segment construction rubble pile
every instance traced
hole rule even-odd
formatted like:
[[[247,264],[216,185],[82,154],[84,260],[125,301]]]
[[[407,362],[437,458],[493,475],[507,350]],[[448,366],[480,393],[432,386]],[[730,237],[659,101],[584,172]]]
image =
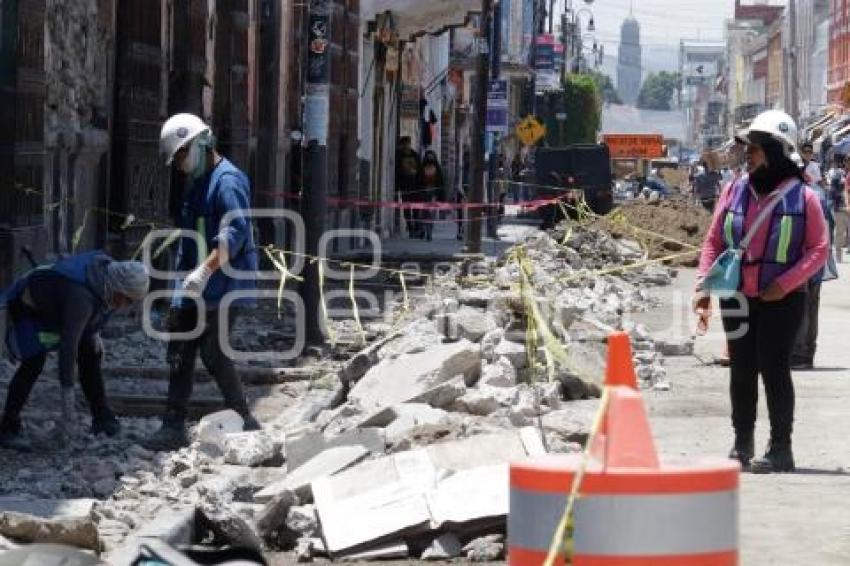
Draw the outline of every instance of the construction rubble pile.
[[[675,197],[669,199],[654,201],[639,199],[625,204],[617,209],[613,214],[598,218],[594,225],[609,232],[616,238],[638,239],[648,256],[653,259],[668,258],[666,264],[685,267],[695,267],[698,262],[698,252],[713,217],[706,209],[683,197]]]
[[[365,326],[381,336],[342,362],[323,361],[317,379],[274,386],[291,401],[265,419],[262,432],[242,432],[242,419],[231,410],[207,414],[193,429],[193,445],[174,453],[151,453],[135,443],[158,425],[154,418],[124,419],[125,430],[113,440],[80,435],[68,452],[3,453],[0,480],[0,548],[31,542],[60,542],[100,552],[110,564],[130,564],[139,542],[154,536],[173,544],[196,543],[245,546],[267,551],[288,551],[304,563],[316,557],[359,559],[412,558],[490,561],[504,557],[509,461],[551,452],[577,452],[589,432],[604,369],[606,335],[618,328],[632,335],[636,369],[643,387],[667,390],[664,355],[689,355],[692,343],[657,343],[645,328],[630,321],[630,313],[653,307],[652,288],[669,284],[675,273],[665,266],[645,262],[637,269],[617,268],[643,259],[640,247],[599,230],[563,224],[549,233],[535,232],[498,262],[459,265],[456,272],[438,276],[411,296],[411,307],[392,328],[382,323]],[[528,334],[531,296],[569,359],[567,365],[553,360],[551,345]],[[50,422],[30,423],[26,426],[49,433]],[[112,340],[117,348],[133,347],[126,337]],[[352,328],[349,320],[337,329]]]

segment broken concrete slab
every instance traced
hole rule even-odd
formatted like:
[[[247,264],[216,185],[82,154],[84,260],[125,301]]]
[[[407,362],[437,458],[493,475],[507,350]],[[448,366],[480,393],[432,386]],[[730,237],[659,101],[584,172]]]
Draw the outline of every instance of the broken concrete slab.
[[[526,346],[503,338],[494,349],[493,354],[497,359],[503,357],[507,359],[516,369],[523,369],[528,367],[528,356]]]
[[[307,502],[313,498],[309,487],[312,482],[325,476],[332,475],[347,468],[365,458],[370,453],[367,449],[359,445],[330,448],[319,454],[288,474],[286,478],[282,481],[268,486],[254,495],[254,501],[258,503],[267,503],[275,496],[284,491],[292,491],[296,493],[301,501]]]
[[[354,496],[337,500],[326,498],[328,491],[322,488],[322,484],[314,487],[316,506],[322,526],[323,535],[331,555],[337,555],[347,550],[360,548],[368,544],[375,544],[401,536],[427,531],[431,524],[431,514],[425,494],[421,488],[410,481],[400,480]],[[357,521],[352,521],[352,517],[357,517]]]
[[[243,432],[244,421],[240,415],[230,409],[207,415],[201,419],[196,428],[195,436],[200,445],[201,450],[212,456],[219,456],[223,454],[226,434]]]
[[[457,400],[456,405],[458,409],[473,415],[483,416],[487,416],[495,412],[500,409],[502,406],[494,391],[482,388],[468,390],[464,396]]]
[[[257,466],[264,462],[270,461],[279,453],[270,436],[264,431],[226,433],[223,437],[223,443],[224,461],[228,464],[250,467]]]
[[[462,543],[456,534],[450,532],[441,535],[432,541],[430,545],[424,550],[421,556],[421,560],[450,560],[460,556],[462,549]]]
[[[345,431],[337,435],[332,436],[324,434],[313,427],[306,427],[288,432],[285,436],[284,450],[288,469],[294,470],[323,451],[332,448],[343,446],[361,446],[367,449],[371,454],[383,454],[385,449],[385,432],[377,426],[370,425]]]
[[[440,527],[463,525],[469,523],[505,519],[509,510],[509,465],[504,463],[487,466],[481,466],[456,472],[440,480],[435,489],[427,493],[428,502],[434,524]]]
[[[420,395],[458,375],[463,375],[467,384],[474,383],[479,378],[481,365],[480,350],[478,346],[466,340],[455,343],[447,344],[439,344],[423,352],[401,356],[393,359],[385,359],[375,366],[354,386],[349,394],[349,401],[355,402],[368,411],[407,401]]]
[[[493,434],[481,434],[460,440],[428,446],[426,450],[435,467],[450,470],[461,470],[513,461],[527,457],[527,452],[522,440],[521,431],[508,431],[503,433]]]
[[[11,511],[1,511],[0,516],[0,535],[27,543],[58,544],[96,551],[100,549],[99,535],[93,517],[67,517],[47,518]]]
[[[316,536],[319,532],[318,516],[314,505],[308,504],[309,505],[294,506],[290,508],[286,516],[285,525],[289,530],[301,537],[311,537]]]

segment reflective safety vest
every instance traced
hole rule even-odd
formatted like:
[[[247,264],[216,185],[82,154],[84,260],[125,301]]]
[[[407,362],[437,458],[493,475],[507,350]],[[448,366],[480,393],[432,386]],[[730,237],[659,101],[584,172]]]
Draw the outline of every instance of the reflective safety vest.
[[[760,255],[751,247],[744,259],[744,265],[759,265],[759,288],[762,292],[775,280],[794,266],[803,257],[806,227],[805,186],[801,181],[797,186],[790,190],[775,207],[770,220],[768,236],[764,247]],[[742,176],[733,186],[730,201],[726,210],[723,228],[726,245],[730,248],[737,248],[745,235],[745,221],[752,196],[750,189],[748,176]],[[753,255],[757,259],[749,259]]]
[[[34,268],[15,281],[0,297],[0,305],[22,305],[23,294],[31,278],[36,274],[50,271],[74,282],[85,286],[99,301],[100,307],[86,328],[87,336],[97,332],[106,324],[111,313],[106,299],[103,295],[103,290],[96,289],[92,286],[88,276],[90,266],[99,263],[108,264],[113,260],[103,252],[98,250],[68,257],[53,264],[47,264]],[[60,336],[57,328],[50,328],[38,317],[38,313],[28,306],[24,305],[15,310],[16,314],[7,324],[5,339],[6,349],[11,360],[15,362],[28,359],[44,353],[58,349],[60,342]]]

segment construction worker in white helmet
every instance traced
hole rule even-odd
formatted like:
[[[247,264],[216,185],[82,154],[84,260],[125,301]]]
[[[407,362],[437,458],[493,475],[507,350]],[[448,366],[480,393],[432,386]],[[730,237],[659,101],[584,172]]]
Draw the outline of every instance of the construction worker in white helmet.
[[[228,339],[240,309],[251,303],[244,298],[231,302],[226,313],[227,329],[220,329],[220,304],[230,293],[256,288],[257,252],[252,232],[252,222],[247,213],[251,202],[250,183],[246,175],[216,151],[214,137],[209,126],[198,117],[190,114],[177,114],[166,121],[161,130],[160,149],[166,165],[175,167],[185,176],[187,187],[180,217],[180,228],[198,233],[196,238],[184,237],[180,239],[176,270],[187,274],[177,287],[168,316],[168,331],[175,334],[191,332],[202,325],[200,337],[190,340],[170,339],[168,349],[170,376],[167,406],[161,429],[143,443],[151,450],[173,450],[189,444],[186,422],[192,388],[196,354],[200,352],[203,363],[214,377],[224,398],[225,406],[243,416],[244,430],[258,430],[260,425],[252,414],[233,362],[223,351],[223,341]],[[226,215],[229,219],[226,224],[221,221]],[[227,273],[221,268],[230,266]]]
[[[829,244],[826,222],[818,196],[806,184],[800,168],[792,159],[797,143],[797,129],[793,120],[784,112],[772,110],[757,116],[750,127],[737,135],[738,139],[747,146],[747,172],[725,190],[718,201],[712,223],[703,245],[699,266],[694,308],[702,318],[711,308],[712,281],[707,278],[716,259],[729,250],[742,251],[738,292],[728,299],[721,295],[720,307],[730,355],[730,392],[735,440],[730,456],[757,473],[793,471],[795,465],[791,445],[794,411],[794,389],[791,373],[792,350],[804,314],[808,281],[822,270],[827,260]],[[764,382],[770,421],[770,440],[763,458],[754,459],[754,446],[759,374]]]

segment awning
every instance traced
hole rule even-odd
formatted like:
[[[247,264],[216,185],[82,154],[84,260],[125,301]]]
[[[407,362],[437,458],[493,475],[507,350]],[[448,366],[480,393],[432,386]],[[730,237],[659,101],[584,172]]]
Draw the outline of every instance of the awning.
[[[435,34],[452,27],[459,27],[464,25],[470,13],[481,12],[481,0],[361,0],[360,8],[361,18],[367,21],[375,20],[378,15],[390,12],[399,38],[406,41],[426,33]]]
[[[850,134],[850,124],[847,124],[835,132],[832,137],[833,144],[835,144]]]
[[[814,122],[805,128],[806,133],[804,137],[811,140],[813,138],[819,137],[822,129],[835,119],[835,115],[833,112],[829,112],[818,118],[815,122]]]

